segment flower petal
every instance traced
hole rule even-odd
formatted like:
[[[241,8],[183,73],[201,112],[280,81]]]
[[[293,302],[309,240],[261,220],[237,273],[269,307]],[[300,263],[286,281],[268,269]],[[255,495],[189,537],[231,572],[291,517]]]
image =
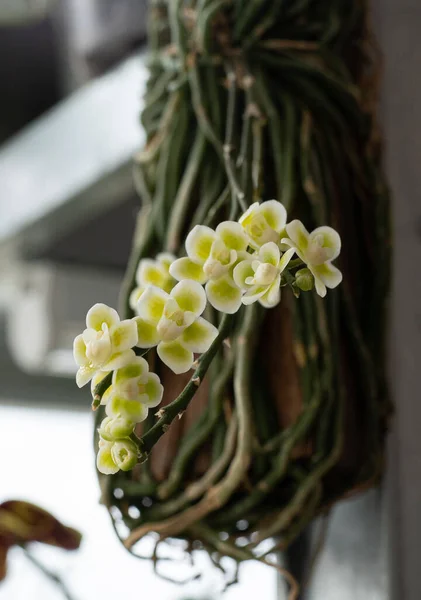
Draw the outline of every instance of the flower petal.
[[[140,317],[135,317],[133,320],[135,321],[137,328],[138,340],[136,345],[140,348],[150,348],[155,346],[159,343],[160,339],[157,329],[157,324],[145,320]]]
[[[97,467],[98,471],[106,475],[110,474],[114,474],[118,472],[119,468],[115,463],[112,457],[111,453],[112,443],[103,442],[98,452],[97,457]]]
[[[248,245],[248,237],[240,224],[234,221],[224,221],[217,226],[216,231],[217,236],[222,240],[227,248],[238,251],[245,251]]]
[[[162,288],[166,282],[167,274],[166,270],[157,261],[148,258],[140,260],[137,270],[136,279],[139,286],[153,285]]]
[[[258,202],[254,202],[239,219],[239,223],[245,228],[249,225],[251,221],[256,214],[259,209],[260,204]]]
[[[205,262],[203,266],[203,270],[208,279],[216,279],[222,276],[229,271],[229,270],[235,263],[237,259],[237,251],[229,249],[221,239],[216,239],[212,245],[210,256]]]
[[[143,422],[148,417],[148,407],[143,403],[138,400],[129,400],[118,394],[114,394],[106,405],[106,414],[113,418],[121,416],[135,423]]]
[[[283,253],[283,254],[279,263],[280,274],[281,273],[285,270],[285,269],[292,258],[296,251],[295,248],[290,248],[290,249]]]
[[[309,242],[309,233],[300,220],[294,220],[286,225],[286,231],[289,237],[295,245],[300,252],[305,252],[308,246]],[[283,243],[288,243],[284,238],[280,241]]]
[[[244,305],[248,305],[252,304],[261,298],[268,290],[270,286],[264,285],[265,286],[259,285],[255,285],[248,290],[242,297],[242,302]]]
[[[94,395],[94,391],[96,387],[109,373],[110,372],[98,371],[97,371],[93,377],[91,381],[91,390],[92,396]]]
[[[237,264],[233,271],[233,275],[234,281],[238,287],[244,290],[248,290],[250,286],[246,283],[246,279],[250,277],[253,278],[254,276],[254,271],[252,267],[253,259],[247,259],[249,260],[244,260]]]
[[[120,322],[118,325],[113,327],[110,331],[111,344],[114,352],[121,352],[133,347],[137,344],[138,338],[137,327],[136,322],[132,319],[128,319]]]
[[[195,353],[203,353],[207,351],[212,343],[218,335],[218,329],[212,324],[200,316],[197,320],[184,331],[180,339],[180,343],[187,349]]]
[[[187,325],[184,324],[184,319],[182,324],[178,325],[176,321],[168,318],[164,315],[160,320],[157,326],[157,330],[161,341],[172,341],[177,339],[182,333],[185,329]],[[192,313],[188,313],[190,317],[188,321],[194,321],[195,317]],[[183,317],[187,314],[182,312]]]
[[[113,385],[117,386],[121,385],[131,379],[136,379],[145,376],[149,370],[149,366],[146,360],[142,357],[138,357],[136,356],[130,364],[114,371],[112,381]]]
[[[112,396],[113,391],[113,387],[111,384],[105,391],[102,396],[100,404],[103,405],[107,405],[107,404]],[[108,374],[107,372],[106,375]]]
[[[270,200],[262,203],[259,207],[259,211],[265,218],[269,226],[279,234],[284,228],[286,224],[287,214],[286,210],[282,203],[281,203],[276,200]]]
[[[313,275],[322,281],[327,288],[332,289],[338,286],[341,282],[343,278],[341,271],[336,267],[329,262],[327,262],[321,265],[311,267],[312,269]]]
[[[76,374],[76,383],[79,388],[80,388],[87,384],[92,378],[98,369],[94,367],[85,366],[81,366],[78,370]]]
[[[83,331],[82,336],[83,340],[86,346],[89,342],[92,342],[98,339],[98,331],[92,328],[88,328]],[[108,332],[108,326],[104,325],[103,331],[107,336]]]
[[[178,340],[176,341],[166,342],[162,342],[158,345],[157,350],[158,355],[163,363],[167,365],[175,374],[179,374],[187,372],[192,366],[194,361],[194,357],[193,353],[182,346]]]
[[[111,448],[111,455],[114,462],[121,470],[126,471],[131,470],[137,463],[138,449],[136,445],[132,440],[128,439],[123,439],[125,440],[120,440],[114,443]]]
[[[280,285],[281,279],[280,275],[279,275],[264,295],[259,298],[259,303],[266,308],[272,308],[278,304],[279,304],[281,297],[281,292]]]
[[[196,225],[187,236],[185,244],[186,250],[188,255],[191,259],[199,264],[203,264],[209,256],[212,244],[216,236],[215,232],[211,228],[200,225]]]
[[[170,295],[163,290],[155,286],[148,286],[140,298],[137,305],[137,314],[143,319],[151,322],[157,324],[163,313],[165,304]]]
[[[171,297],[175,299],[182,310],[191,312],[198,316],[202,314],[206,306],[206,295],[204,289],[198,282],[191,280],[183,280],[176,285],[171,292]]]
[[[260,247],[259,254],[259,260],[263,263],[267,263],[277,267],[279,263],[280,259],[280,250],[277,244],[273,242],[267,242]]]
[[[102,422],[98,430],[98,432],[101,438],[109,442],[128,437],[133,433],[135,423],[136,422],[119,414],[114,416],[107,416]]]
[[[145,288],[143,287],[137,287],[132,290],[132,291],[129,298],[129,304],[132,310],[135,311],[137,310],[137,305],[138,301],[145,290]]]
[[[189,258],[187,257],[183,257],[176,260],[171,264],[169,271],[172,277],[177,280],[181,281],[185,279],[189,279],[204,284],[208,279],[203,270],[203,266],[194,262]]]
[[[209,281],[206,285],[206,294],[210,303],[216,310],[229,314],[233,314],[238,311],[241,305],[241,297],[242,293],[234,281],[228,274],[218,279]]]
[[[328,226],[322,226],[313,230],[310,235],[309,241],[310,243],[316,238],[322,237],[323,242],[322,247],[330,250],[329,260],[333,260],[339,255],[341,248],[341,239],[337,231],[332,228]]]
[[[129,364],[134,360],[136,356],[133,350],[129,349],[122,352],[114,353],[106,363],[101,366],[101,371],[112,371],[123,367]]]
[[[318,295],[322,298],[326,296],[327,290],[325,285],[320,278],[315,275],[313,272],[314,278],[315,288]]]
[[[103,322],[107,324],[108,328],[118,324],[120,320],[119,316],[116,310],[106,305],[101,303],[97,303],[88,311],[86,319],[86,325],[88,329],[92,328],[97,331],[101,331]]]
[[[163,386],[158,375],[154,373],[148,373],[147,382],[143,384],[144,394],[142,397],[141,402],[147,407],[156,407],[161,402],[163,395]],[[147,399],[143,398],[146,394]]]
[[[75,361],[78,366],[85,366],[89,364],[89,360],[86,355],[86,345],[82,333],[75,338],[73,345],[73,354]]]
[[[173,254],[165,252],[157,254],[156,259],[165,269],[168,273],[171,264],[173,263],[176,258]]]

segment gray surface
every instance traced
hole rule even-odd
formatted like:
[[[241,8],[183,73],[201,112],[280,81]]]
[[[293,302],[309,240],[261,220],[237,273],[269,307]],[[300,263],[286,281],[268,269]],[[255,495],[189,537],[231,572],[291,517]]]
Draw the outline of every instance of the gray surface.
[[[132,154],[143,144],[144,135],[138,124],[138,119],[146,77],[146,71],[143,57],[135,56],[126,61],[114,71],[87,85],[26,129],[2,148],[0,152],[0,245],[13,238],[18,242],[23,241],[26,246],[42,246],[108,206],[126,199],[132,192],[132,183],[130,175]]]
[[[394,599],[417,600],[421,599],[421,576],[420,563],[421,541],[421,437],[420,433],[421,415],[420,375],[421,367],[421,168],[421,81],[420,76],[421,54],[421,3],[415,0],[377,0],[378,33],[384,54],[385,66],[382,100],[382,116],[387,144],[386,165],[394,197],[395,251],[394,260],[394,286],[392,310],[393,326],[390,348],[390,376],[396,408],[393,434],[390,441],[390,469],[391,533],[394,538],[390,564],[394,579]]]
[[[2,384],[2,388],[0,396],[0,405],[46,407],[50,409],[58,408],[73,410],[90,410],[88,389],[80,390],[76,387],[74,379],[41,375],[29,375],[21,371],[13,361],[6,346],[5,325],[4,320],[0,318],[0,369]]]
[[[305,600],[385,600],[390,598],[390,585],[388,569],[388,533],[385,497],[381,490],[377,489],[364,494],[358,498],[341,503],[333,512],[330,519],[326,547],[319,560],[308,591],[304,596]],[[312,528],[316,539],[320,523]]]

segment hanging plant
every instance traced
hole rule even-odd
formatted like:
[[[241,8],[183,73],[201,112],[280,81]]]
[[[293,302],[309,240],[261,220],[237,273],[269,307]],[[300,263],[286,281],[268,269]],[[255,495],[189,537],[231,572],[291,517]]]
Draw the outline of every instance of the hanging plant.
[[[91,381],[94,408],[98,409],[98,461],[104,502],[114,517],[116,507],[130,532],[123,540],[129,550],[152,531],[160,535],[152,559],[159,563],[158,544],[174,537],[185,541],[187,552],[202,546],[218,566],[225,555],[240,563],[251,558],[269,564],[272,551],[286,548],[314,517],[326,511],[335,501],[377,483],[383,468],[384,440],[390,408],[385,383],[385,323],[390,273],[389,202],[381,168],[380,142],[375,118],[378,59],[367,22],[368,2],[235,0],[161,1],[150,2],[150,74],[141,121],[148,137],[146,147],[135,157],[135,180],[143,201],[122,295],[120,318],[116,311],[99,303],[88,312],[86,330],[74,340],[79,386]],[[275,541],[262,552],[261,541]]]

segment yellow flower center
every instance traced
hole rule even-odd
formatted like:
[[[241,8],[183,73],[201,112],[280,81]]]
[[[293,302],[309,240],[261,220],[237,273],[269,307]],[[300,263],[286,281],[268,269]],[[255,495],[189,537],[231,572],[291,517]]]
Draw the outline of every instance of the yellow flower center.
[[[111,352],[111,342],[107,325],[104,323],[102,326],[102,330],[96,332],[95,337],[86,344],[86,355],[90,362],[94,366],[100,366],[108,360]]]
[[[279,269],[273,265],[269,263],[260,263],[255,272],[254,279],[255,284],[260,285],[270,285],[274,282],[276,278],[279,273]]]
[[[206,261],[203,267],[204,272],[208,278],[217,279],[226,273],[228,268],[236,260],[236,252],[229,249],[222,240],[215,240],[212,246],[209,258]]]
[[[257,214],[252,218],[250,223],[247,228],[247,232],[251,238],[261,245],[262,245],[268,242],[273,242],[278,243],[280,238],[279,234],[273,229],[269,225],[265,217],[261,214]]]
[[[314,265],[320,265],[327,261],[333,256],[333,252],[331,248],[324,246],[324,236],[320,234],[314,237],[311,241],[308,247],[306,254],[307,262]]]

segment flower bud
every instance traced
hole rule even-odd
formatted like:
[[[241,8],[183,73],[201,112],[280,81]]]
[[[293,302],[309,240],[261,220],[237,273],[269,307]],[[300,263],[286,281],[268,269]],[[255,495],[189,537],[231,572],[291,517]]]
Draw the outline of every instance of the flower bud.
[[[114,443],[111,449],[112,458],[116,466],[123,471],[127,471],[132,469],[137,464],[138,460],[138,448],[134,442],[129,439],[124,439],[126,440],[121,440]]]
[[[303,291],[309,291],[313,288],[314,284],[314,278],[311,272],[308,268],[304,268],[296,272],[295,278],[295,283],[297,287]]]
[[[103,420],[99,429],[99,434],[101,438],[105,440],[110,442],[124,438],[126,438],[130,436],[134,429],[134,425],[133,421],[123,417],[119,416],[120,417],[108,417]]]

